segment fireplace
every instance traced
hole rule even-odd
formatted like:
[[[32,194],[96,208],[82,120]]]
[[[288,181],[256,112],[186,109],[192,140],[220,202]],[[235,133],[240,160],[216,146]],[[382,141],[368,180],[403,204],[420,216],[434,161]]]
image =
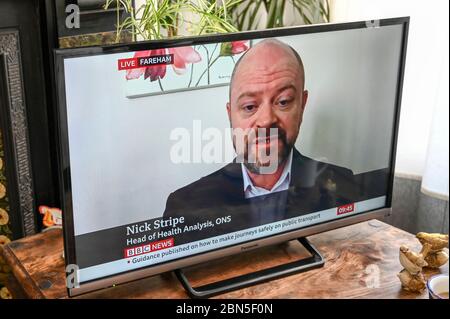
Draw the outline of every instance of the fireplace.
[[[1,148],[0,152],[2,164],[0,186],[0,207],[4,218],[9,219],[8,223],[2,225],[4,234],[9,232],[10,237],[17,238],[33,234],[37,231],[37,227],[33,186],[27,118],[20,51],[19,31],[12,29],[0,29],[0,108]]]
[[[59,207],[59,179],[57,162],[57,125],[54,107],[53,61],[52,52],[57,46],[57,33],[54,9],[55,0],[0,0],[0,129],[2,137],[2,158],[3,166],[1,179],[5,185],[6,196],[0,200],[0,206],[8,212],[8,230],[12,233],[5,234],[5,227],[0,227],[0,235],[7,236],[12,240],[37,233],[41,230],[41,218],[37,208],[41,205],[52,207]]]

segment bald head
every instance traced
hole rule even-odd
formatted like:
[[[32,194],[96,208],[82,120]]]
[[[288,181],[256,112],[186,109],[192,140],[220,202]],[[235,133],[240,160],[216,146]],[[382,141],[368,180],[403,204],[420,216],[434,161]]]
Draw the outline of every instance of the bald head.
[[[259,42],[244,53],[234,67],[231,77],[229,89],[230,99],[231,101],[231,93],[235,77],[239,72],[241,65],[245,65],[247,61],[257,61],[261,64],[265,64],[270,65],[273,61],[268,60],[267,57],[271,56],[277,59],[289,59],[293,61],[296,68],[298,68],[298,72],[302,86],[302,91],[304,88],[305,74],[302,60],[298,52],[289,45],[282,42],[276,39],[266,39]]]
[[[309,93],[304,88],[304,70],[302,60],[295,50],[291,47],[277,40],[270,39],[261,41],[248,50],[241,58],[235,66],[230,83],[230,97],[226,107],[231,127],[238,132],[245,132],[247,139],[243,154],[244,158],[250,155],[257,159],[256,163],[244,162],[248,170],[255,174],[260,174],[260,168],[265,166],[274,160],[267,161],[263,156],[268,152],[277,154],[277,170],[281,174],[282,165],[278,164],[285,163],[297,139],[299,132],[307,99]],[[273,136],[269,139],[257,140],[250,134],[255,131],[257,136],[266,130],[266,136]],[[241,155],[243,151],[236,147],[235,138],[233,137],[236,152]],[[276,134],[271,130],[276,129]]]

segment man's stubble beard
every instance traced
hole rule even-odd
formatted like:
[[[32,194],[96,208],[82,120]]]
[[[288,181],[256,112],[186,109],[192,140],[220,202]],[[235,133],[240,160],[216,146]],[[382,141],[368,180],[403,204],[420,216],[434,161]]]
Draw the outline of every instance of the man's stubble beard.
[[[267,131],[271,129],[277,129],[278,135],[277,142],[280,141],[281,146],[278,146],[278,154],[276,160],[276,168],[278,168],[281,164],[285,163],[293,148],[295,143],[296,137],[291,141],[288,140],[287,135],[285,130],[276,125],[266,129],[266,136],[271,136]],[[259,152],[264,152],[265,150],[261,151],[256,145],[255,155],[254,153],[253,158],[257,160],[254,163],[253,161],[249,162],[249,146],[248,135],[245,135],[244,146],[243,163],[249,172],[260,175],[263,174],[269,174],[267,170],[263,170],[272,164],[269,159],[269,162],[263,163],[260,160]],[[237,152],[235,139],[233,137],[233,144],[236,151]],[[274,171],[268,171],[271,173],[275,173],[275,169]],[[269,148],[268,151],[271,152],[272,148]],[[254,138],[258,138],[257,133]],[[265,153],[271,158],[270,154]]]

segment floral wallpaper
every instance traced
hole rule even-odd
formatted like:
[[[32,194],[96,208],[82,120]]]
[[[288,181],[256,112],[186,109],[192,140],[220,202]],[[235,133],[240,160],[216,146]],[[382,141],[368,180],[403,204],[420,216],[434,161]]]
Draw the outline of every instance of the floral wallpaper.
[[[11,237],[12,233],[10,227],[9,210],[9,206],[7,194],[7,183],[5,173],[5,165],[3,143],[3,138],[0,131],[0,246],[4,245],[11,241]],[[11,296],[6,287],[4,286],[10,269],[6,264],[2,256],[0,254],[0,299],[9,299]]]

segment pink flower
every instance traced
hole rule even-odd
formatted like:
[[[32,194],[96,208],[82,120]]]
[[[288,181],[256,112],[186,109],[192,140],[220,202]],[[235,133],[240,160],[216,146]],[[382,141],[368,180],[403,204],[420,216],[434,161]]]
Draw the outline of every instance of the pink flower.
[[[239,54],[245,52],[249,48],[247,44],[248,41],[234,41],[232,42],[225,42],[221,44],[220,51],[220,56],[231,56]]]
[[[170,54],[174,54],[174,63],[172,66],[175,72],[180,75],[180,74],[184,74],[186,71],[186,64],[191,63],[196,63],[201,61],[201,57],[200,54],[191,47],[179,47],[175,48],[172,48],[168,49],[169,53]]]
[[[145,68],[144,79],[150,78],[151,83],[152,82],[156,80],[164,78],[164,77],[166,73],[166,65],[162,64],[161,65],[157,65],[149,66]],[[167,54],[165,49],[157,49],[155,50],[151,50],[149,56],[154,56],[163,55]]]
[[[178,48],[160,49],[143,51],[139,51],[135,53],[134,58],[142,57],[146,57],[159,55],[172,54],[174,55],[174,60],[172,65],[174,72],[180,75],[185,73],[187,64],[200,62],[201,58],[200,54],[191,47],[176,47]],[[127,80],[135,79],[140,78],[144,73],[144,79],[150,78],[150,81],[155,81],[155,80],[164,78],[166,71],[166,65],[156,65],[134,69],[127,70],[126,77]]]
[[[231,42],[231,52],[233,55],[238,54],[239,54],[248,50],[248,46],[246,45],[247,41],[235,41]]]
[[[126,78],[127,80],[136,79],[143,75],[144,74],[146,67],[144,67],[140,68],[130,69],[126,71]],[[144,57],[150,56],[151,52],[152,51],[136,51],[133,57],[135,58]]]

